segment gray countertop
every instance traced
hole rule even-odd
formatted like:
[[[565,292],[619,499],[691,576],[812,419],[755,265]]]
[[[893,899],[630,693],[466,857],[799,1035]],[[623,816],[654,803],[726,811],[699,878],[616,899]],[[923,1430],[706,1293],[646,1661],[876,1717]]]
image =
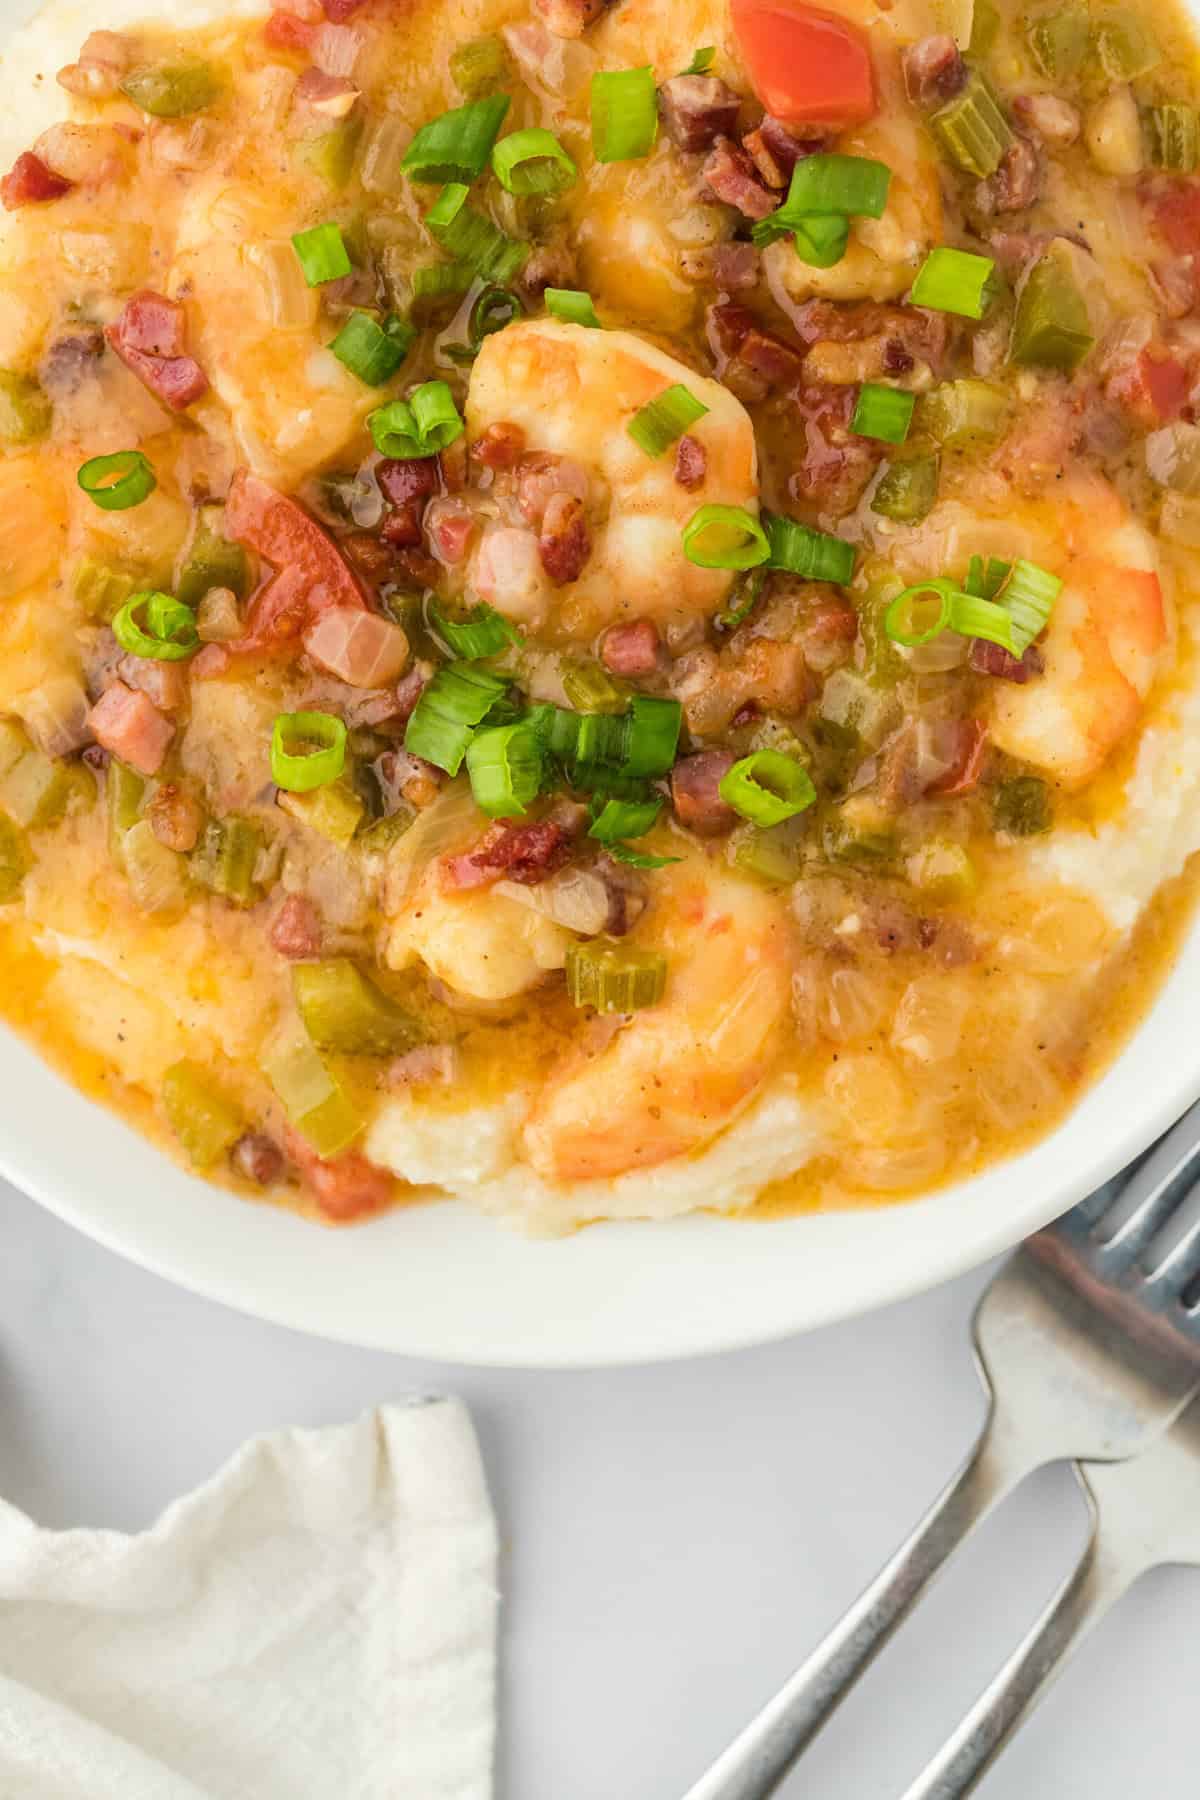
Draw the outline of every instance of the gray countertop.
[[[144,1527],[169,1500],[201,1481],[249,1435],[287,1423],[334,1423],[384,1398],[430,1387],[459,1392],[474,1410],[501,1520],[506,1595],[499,1800],[675,1800],[871,1574],[954,1466],[981,1415],[965,1330],[980,1274],[861,1322],[751,1353],[640,1370],[546,1375],[450,1368],[333,1346],[248,1319],[174,1289],[101,1250],[0,1184],[0,1493],[47,1526]],[[831,1800],[894,1800],[1051,1591],[1082,1538],[1083,1510],[1066,1475],[1054,1470],[1028,1485],[965,1553],[782,1792]],[[981,1788],[989,1800],[1122,1800],[1194,1791],[1200,1650],[1200,1572],[1163,1571],[1132,1593]]]

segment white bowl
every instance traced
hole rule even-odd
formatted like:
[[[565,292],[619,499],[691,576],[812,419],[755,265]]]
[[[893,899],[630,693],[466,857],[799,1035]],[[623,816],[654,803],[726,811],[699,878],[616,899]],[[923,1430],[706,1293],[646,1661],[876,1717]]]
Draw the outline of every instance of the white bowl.
[[[625,1363],[731,1349],[824,1324],[934,1285],[1008,1247],[1083,1196],[1134,1157],[1200,1094],[1200,1046],[1193,997],[1200,983],[1200,925],[1196,926],[1164,994],[1124,1055],[1057,1132],[1030,1153],[919,1202],[763,1223],[698,1217],[670,1223],[595,1227],[563,1241],[529,1241],[457,1204],[418,1206],[351,1229],[327,1231],[274,1208],[251,1205],[188,1175],[53,1073],[17,1038],[0,1027],[0,1171],[46,1206],[109,1247],[180,1284],[268,1319],[331,1338],[410,1354],[481,1363],[556,1366]],[[67,43],[79,42],[96,20],[82,0],[53,0]],[[36,0],[0,0],[0,40],[38,9]],[[156,10],[150,0],[109,0],[104,21],[114,25]],[[258,12],[262,0],[223,0],[220,11]],[[20,124],[0,125],[0,148],[15,152],[25,141],[3,142]],[[207,16],[216,0],[191,0],[194,11]]]
[[[112,1115],[77,1093],[10,1032],[0,1032],[0,1169],[36,1199],[102,1243],[186,1287],[288,1326],[358,1344],[447,1360],[551,1367],[626,1363],[730,1349],[824,1324],[930,1287],[1008,1247],[1089,1192],[1139,1153],[1200,1094],[1200,1042],[1193,999],[1200,981],[1200,925],[1191,934],[1169,983],[1134,1041],[1061,1128],[1031,1151],[925,1200],[767,1222],[696,1217],[669,1223],[597,1226],[564,1240],[528,1240],[456,1203],[417,1206],[356,1227],[331,1232],[270,1207],[250,1204],[184,1173]]]

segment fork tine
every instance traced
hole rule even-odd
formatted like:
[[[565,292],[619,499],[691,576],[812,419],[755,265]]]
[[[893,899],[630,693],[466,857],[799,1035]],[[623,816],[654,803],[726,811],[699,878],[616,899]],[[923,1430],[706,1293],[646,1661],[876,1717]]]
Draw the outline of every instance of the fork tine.
[[[1175,1298],[1187,1287],[1200,1266],[1200,1189],[1193,1174],[1190,1188],[1176,1211],[1160,1229],[1148,1245],[1140,1260],[1146,1282],[1161,1294]]]
[[[1141,1257],[1200,1178],[1200,1102],[1196,1103],[1134,1170],[1122,1186],[1118,1197],[1094,1224],[1092,1257],[1107,1269],[1130,1264]]]

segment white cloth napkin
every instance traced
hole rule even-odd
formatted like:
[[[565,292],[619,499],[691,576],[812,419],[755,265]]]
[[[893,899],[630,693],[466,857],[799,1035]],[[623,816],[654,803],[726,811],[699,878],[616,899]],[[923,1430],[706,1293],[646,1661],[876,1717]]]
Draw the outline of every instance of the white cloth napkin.
[[[496,1533],[473,1429],[455,1400],[379,1408],[352,1425],[324,1430],[291,1430],[250,1442],[205,1487],[172,1505],[151,1530],[133,1538],[107,1531],[48,1532],[0,1501],[0,1800],[488,1800],[494,1729]]]

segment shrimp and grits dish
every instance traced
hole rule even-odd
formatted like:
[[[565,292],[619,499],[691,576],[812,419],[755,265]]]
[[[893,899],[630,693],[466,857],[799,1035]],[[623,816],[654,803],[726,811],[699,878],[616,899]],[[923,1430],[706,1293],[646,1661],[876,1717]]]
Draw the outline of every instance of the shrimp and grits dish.
[[[538,1233],[610,1219],[878,1204],[963,1176],[1051,1130],[1137,1025],[1188,923],[1200,826],[1200,65],[1184,16],[1148,0],[311,0],[180,0],[165,23],[117,0],[102,19],[55,0],[8,49],[0,257],[0,887],[4,1017],[74,1082],[206,1177],[331,1222],[449,1195]]]

